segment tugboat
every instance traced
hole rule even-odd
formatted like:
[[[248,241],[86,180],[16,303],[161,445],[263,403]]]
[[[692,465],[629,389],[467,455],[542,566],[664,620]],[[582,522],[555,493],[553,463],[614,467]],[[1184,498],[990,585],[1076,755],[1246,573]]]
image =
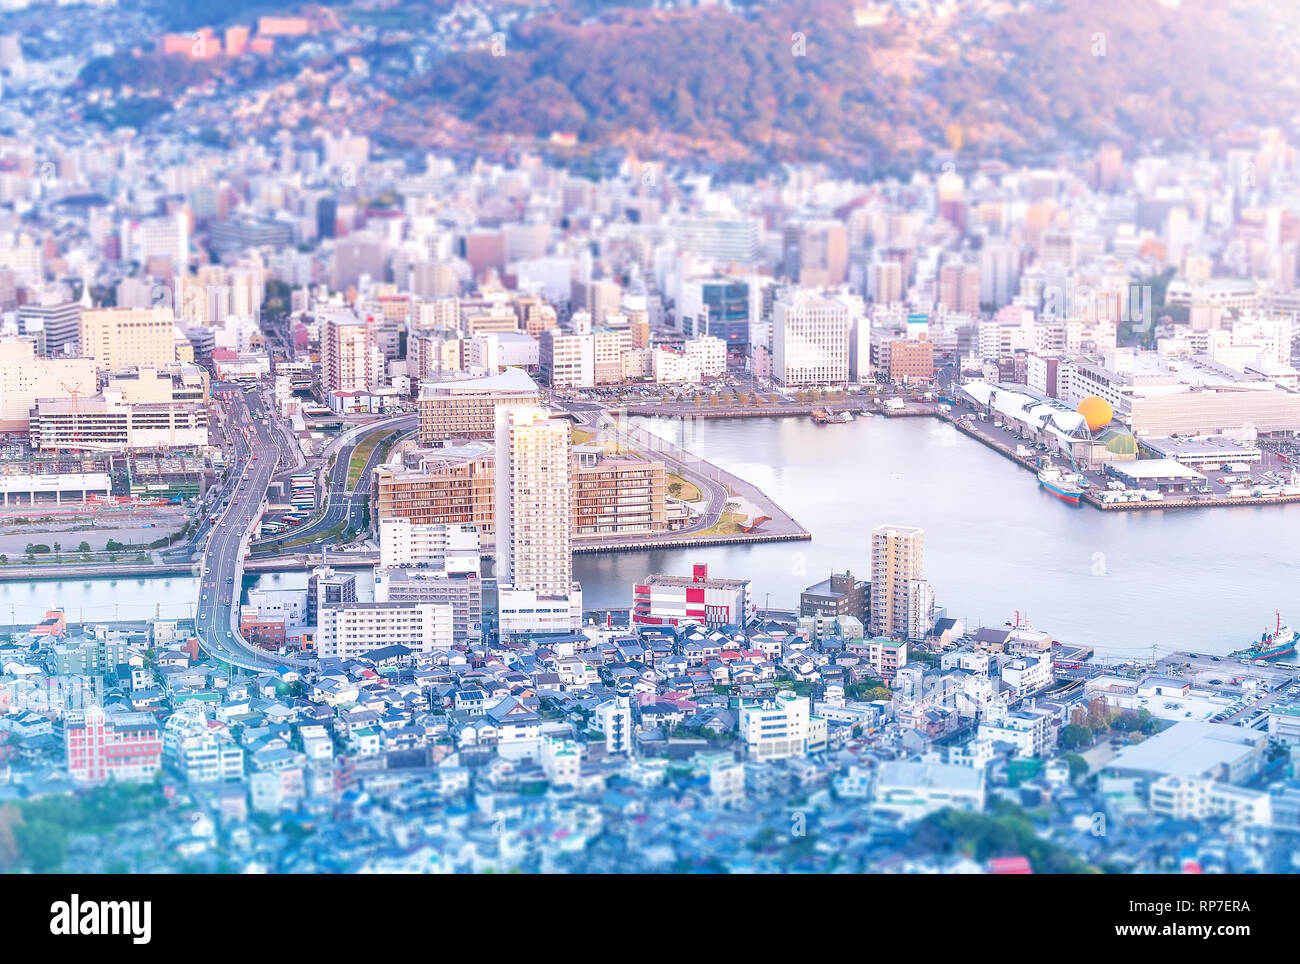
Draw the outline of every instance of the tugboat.
[[[1071,505],[1079,506],[1083,490],[1079,484],[1079,476],[1064,471],[1054,465],[1047,457],[1040,459],[1037,476],[1040,486],[1055,497]]]
[[[1296,632],[1280,623],[1280,612],[1276,612],[1277,622],[1273,633],[1265,631],[1258,642],[1247,648],[1231,654],[1235,658],[1250,659],[1254,661],[1265,661],[1296,654]]]

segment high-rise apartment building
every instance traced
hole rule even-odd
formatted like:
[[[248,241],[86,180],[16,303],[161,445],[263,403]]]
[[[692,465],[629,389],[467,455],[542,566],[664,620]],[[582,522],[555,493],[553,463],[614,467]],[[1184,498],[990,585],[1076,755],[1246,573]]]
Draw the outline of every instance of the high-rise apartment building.
[[[641,309],[626,309],[624,313],[628,319],[628,329],[631,337],[630,346],[634,349],[641,349],[648,348],[650,343],[650,335],[649,314],[647,310]]]
[[[499,585],[533,589],[548,596],[566,596],[572,586],[570,422],[549,417],[549,413],[541,407],[523,407],[499,412],[496,436],[496,573]]]
[[[626,330],[597,329],[591,336],[593,363],[593,384],[598,385],[617,384],[623,382],[623,367],[622,356],[631,346],[630,333]]]
[[[321,610],[327,606],[353,602],[357,601],[356,584],[356,577],[354,573],[337,573],[328,566],[321,566],[314,569],[308,580],[308,590],[305,611],[305,620],[308,625],[316,625],[320,617]]]
[[[924,579],[924,532],[921,528],[893,525],[881,525],[872,530],[872,561],[870,629],[873,635],[905,638],[908,632],[911,609],[909,595],[912,581]]]
[[[977,267],[957,263],[946,264],[940,269],[938,286],[937,303],[940,309],[950,312],[977,314],[980,306],[980,273]]]
[[[322,356],[322,377],[328,392],[350,392],[373,391],[383,386],[384,358],[379,348],[375,322],[370,319],[363,320],[348,312],[333,312],[325,316],[322,322],[321,340]]]
[[[887,259],[874,262],[870,268],[868,292],[873,301],[879,304],[888,305],[900,303],[904,297],[906,289],[906,266],[898,260]]]

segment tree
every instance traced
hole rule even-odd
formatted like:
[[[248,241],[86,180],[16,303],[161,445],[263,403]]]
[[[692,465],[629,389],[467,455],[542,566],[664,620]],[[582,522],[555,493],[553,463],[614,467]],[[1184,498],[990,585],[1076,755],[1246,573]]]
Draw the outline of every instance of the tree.
[[[1093,732],[1090,728],[1072,723],[1062,729],[1060,735],[1060,744],[1064,749],[1071,750],[1089,745],[1093,739]]]
[[[61,542],[53,542],[53,549],[56,556],[61,558]]]
[[[1062,756],[1062,760],[1068,764],[1070,771],[1070,779],[1074,781],[1087,774],[1090,768],[1087,762],[1082,756],[1073,753],[1069,753]]]
[[[1120,732],[1128,733],[1136,731],[1140,728],[1141,724],[1137,714],[1130,712],[1125,712],[1120,714],[1112,723],[1112,728]]]
[[[1110,727],[1111,715],[1109,705],[1104,697],[1096,697],[1088,703],[1088,725],[1092,730],[1103,731]]]
[[[91,553],[91,547],[88,541],[83,540],[78,547],[78,551],[83,554]]]
[[[35,873],[48,873],[57,869],[62,863],[66,854],[66,832],[63,827],[48,821],[38,819],[23,823],[15,828],[15,836],[24,859]]]

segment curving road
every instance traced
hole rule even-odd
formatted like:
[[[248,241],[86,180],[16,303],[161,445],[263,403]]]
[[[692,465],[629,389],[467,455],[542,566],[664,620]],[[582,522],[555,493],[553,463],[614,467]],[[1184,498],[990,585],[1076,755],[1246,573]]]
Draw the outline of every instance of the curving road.
[[[319,542],[301,543],[303,537],[314,536],[321,537],[342,525],[360,531],[364,518],[373,470],[379,460],[382,446],[377,444],[372,450],[354,491],[347,488],[348,471],[355,448],[368,436],[378,433],[381,438],[395,431],[405,434],[415,430],[418,422],[418,415],[403,415],[367,424],[353,431],[339,448],[334,462],[328,473],[324,510],[318,518],[307,524],[255,542],[254,547],[259,553],[281,549],[294,542],[290,548],[296,552],[307,552]]]
[[[232,665],[255,672],[283,665],[310,667],[312,660],[270,653],[246,641],[238,631],[238,614],[242,591],[242,561],[251,529],[262,510],[267,488],[276,469],[280,452],[273,437],[274,430],[268,422],[253,417],[264,413],[261,394],[239,392],[229,405],[227,417],[232,442],[234,484],[228,488],[229,503],[213,527],[200,563],[201,581],[195,632],[205,652]]]

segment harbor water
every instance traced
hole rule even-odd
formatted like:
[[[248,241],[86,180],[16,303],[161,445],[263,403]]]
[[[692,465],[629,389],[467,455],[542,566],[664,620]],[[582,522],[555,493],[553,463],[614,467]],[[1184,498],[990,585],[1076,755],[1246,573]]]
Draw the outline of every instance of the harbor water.
[[[1120,513],[1069,506],[1038,488],[1034,475],[936,419],[875,417],[819,426],[808,419],[638,419],[647,428],[760,486],[812,534],[812,541],[622,553],[577,554],[573,560],[587,608],[630,607],[633,585],[651,573],[689,574],[693,563],[707,563],[714,575],[751,578],[759,605],[794,609],[803,588],[845,569],[868,578],[871,527],[888,522],[925,529],[925,570],[940,606],[969,626],[996,625],[1019,618],[1065,642],[1092,645],[1101,655],[1143,657],[1179,650],[1221,655],[1245,645],[1275,623],[1274,610],[1281,609],[1283,621],[1300,622],[1299,505]],[[35,622],[50,604],[64,606],[70,620],[188,617],[197,595],[197,580],[187,576],[0,582],[0,613]],[[266,573],[246,580],[246,586],[304,587],[307,573]]]

